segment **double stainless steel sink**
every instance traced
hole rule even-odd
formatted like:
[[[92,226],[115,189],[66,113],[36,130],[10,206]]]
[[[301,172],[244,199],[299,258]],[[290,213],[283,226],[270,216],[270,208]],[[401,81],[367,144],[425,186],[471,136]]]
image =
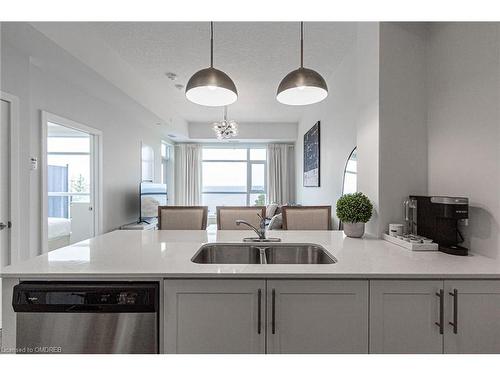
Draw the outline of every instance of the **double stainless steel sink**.
[[[265,244],[244,244],[235,243],[231,244],[213,243],[202,246],[190,261],[195,263],[206,264],[332,264],[338,261],[320,245],[312,244],[285,244],[281,243]]]

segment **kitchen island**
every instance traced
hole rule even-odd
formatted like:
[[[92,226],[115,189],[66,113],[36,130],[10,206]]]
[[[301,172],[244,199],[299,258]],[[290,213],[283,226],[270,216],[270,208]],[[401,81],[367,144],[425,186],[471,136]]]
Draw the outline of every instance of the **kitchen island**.
[[[361,239],[346,238],[341,231],[272,231],[272,236],[280,238],[283,243],[304,243],[320,245],[338,261],[332,264],[200,264],[190,261],[200,247],[208,243],[239,243],[252,232],[242,231],[114,231],[31,259],[2,269],[4,333],[2,346],[7,348],[16,346],[16,315],[11,306],[13,286],[25,281],[158,281],[160,300],[160,352],[166,353],[421,353],[500,352],[500,321],[496,318],[500,313],[500,261],[474,254],[464,258],[438,252],[411,252],[382,240],[368,237]]]

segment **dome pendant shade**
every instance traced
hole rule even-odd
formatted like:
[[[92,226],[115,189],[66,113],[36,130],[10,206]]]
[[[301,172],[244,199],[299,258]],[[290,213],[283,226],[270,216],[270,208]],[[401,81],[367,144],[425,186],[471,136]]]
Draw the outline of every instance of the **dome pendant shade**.
[[[327,84],[321,75],[314,70],[301,67],[298,69],[293,71],[286,75],[279,85],[277,92],[277,100],[283,104],[292,105],[307,105],[319,102],[325,99],[328,94]]]
[[[233,103],[238,99],[237,90],[235,84],[227,74],[219,70],[212,67],[204,69],[197,72],[191,77],[186,86],[186,92],[185,92],[187,99],[196,104],[207,106],[225,106]]]
[[[316,103],[325,99],[328,95],[328,90],[327,85],[323,77],[317,72],[311,69],[304,68],[303,63],[303,21],[300,24],[300,67],[297,69],[287,74],[279,84],[276,97],[279,102],[288,105],[307,105]]]
[[[210,24],[210,67],[201,70],[195,73],[189,80],[186,86],[185,94],[187,99],[196,104],[213,107],[218,106],[225,106],[234,103],[237,99],[238,95],[236,87],[231,78],[224,72],[213,67],[213,21]]]

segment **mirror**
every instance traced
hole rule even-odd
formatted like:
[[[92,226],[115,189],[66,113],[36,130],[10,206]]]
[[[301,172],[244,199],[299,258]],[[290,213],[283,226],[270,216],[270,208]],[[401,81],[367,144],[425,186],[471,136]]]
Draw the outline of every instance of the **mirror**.
[[[348,157],[345,165],[343,178],[342,195],[347,194],[355,193],[357,190],[357,146],[351,152]],[[343,227],[342,222],[339,221],[338,229],[342,231]]]
[[[342,195],[347,194],[355,193],[357,190],[357,146],[350,153],[346,163],[344,171],[343,182]]]

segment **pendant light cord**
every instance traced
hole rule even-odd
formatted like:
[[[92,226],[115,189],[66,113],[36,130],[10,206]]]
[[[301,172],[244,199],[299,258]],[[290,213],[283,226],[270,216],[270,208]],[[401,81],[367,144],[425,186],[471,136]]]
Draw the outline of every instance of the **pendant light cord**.
[[[213,22],[210,22],[210,66],[212,69],[213,65]]]
[[[300,25],[300,67],[303,68],[303,22],[301,22]]]

